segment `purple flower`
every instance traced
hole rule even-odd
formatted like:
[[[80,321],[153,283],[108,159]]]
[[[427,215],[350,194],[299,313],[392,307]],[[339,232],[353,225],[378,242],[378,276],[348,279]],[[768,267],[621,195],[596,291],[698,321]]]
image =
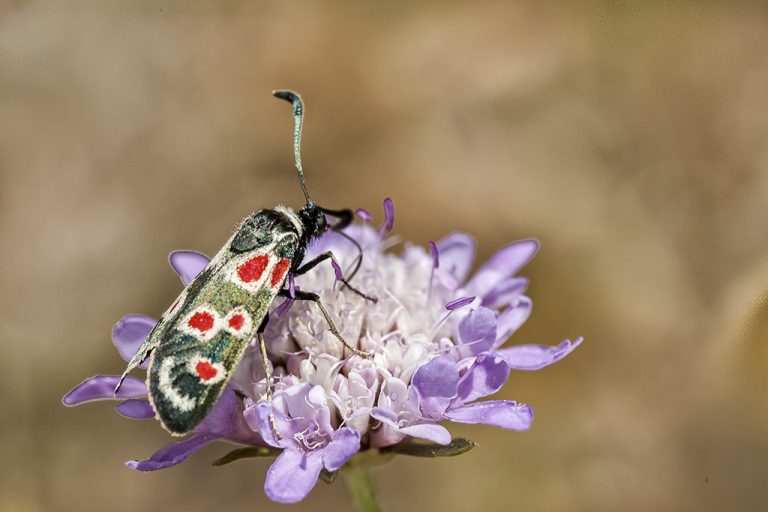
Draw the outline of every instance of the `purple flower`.
[[[582,342],[581,338],[551,346],[533,344],[502,347],[531,314],[532,302],[525,294],[529,280],[516,274],[539,250],[536,240],[523,240],[504,246],[473,273],[476,242],[468,234],[454,233],[426,247],[407,244],[399,255],[389,250],[396,240],[389,235],[394,226],[394,208],[390,199],[385,202],[385,219],[377,229],[369,225],[371,214],[358,209],[359,222],[346,228],[344,236],[330,230],[307,249],[306,261],[325,251],[333,251],[339,265],[319,265],[310,272],[290,279],[290,288],[316,292],[347,342],[373,355],[368,358],[348,354],[314,304],[292,298],[275,301],[265,335],[273,380],[267,383],[259,350],[249,346],[224,395],[190,437],[162,449],[145,461],[127,463],[133,469],[148,471],[176,465],[205,444],[218,440],[272,447],[281,452],[268,471],[265,487],[268,497],[279,502],[298,502],[312,490],[322,470],[337,471],[359,452],[383,448],[418,439],[447,446],[452,438],[444,423],[483,423],[513,430],[529,429],[534,415],[529,405],[509,400],[483,400],[501,389],[513,370],[538,370],[564,358]],[[102,399],[121,399],[117,412],[131,418],[153,418],[144,382],[129,376],[116,398],[111,395],[118,376],[95,376],[75,388],[63,400],[68,405]],[[128,315],[117,324],[112,337],[123,359],[129,360],[155,325],[155,320],[141,315]],[[210,261],[198,252],[173,252],[169,261],[186,286]],[[364,255],[351,283],[378,300],[372,302],[351,291],[339,279],[340,272],[349,279],[359,261],[358,244]],[[266,400],[268,384],[273,390],[272,400]]]
[[[267,444],[283,450],[268,470],[265,486],[266,493],[274,502],[293,503],[302,500],[313,488],[323,467],[329,471],[338,471],[360,448],[360,431],[347,427],[333,428],[325,391],[322,386],[304,383],[295,385],[275,394],[271,402],[265,401],[254,403],[249,400],[246,406],[245,417],[252,429],[260,433]],[[270,421],[271,412],[280,436],[276,436]]]

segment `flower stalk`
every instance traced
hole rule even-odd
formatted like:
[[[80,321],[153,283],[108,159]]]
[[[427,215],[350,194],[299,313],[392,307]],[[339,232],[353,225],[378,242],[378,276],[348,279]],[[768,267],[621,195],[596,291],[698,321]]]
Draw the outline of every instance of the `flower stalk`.
[[[356,512],[381,512],[382,509],[377,498],[373,481],[370,473],[370,469],[367,465],[361,464],[349,463],[341,471],[342,477],[351,495]]]

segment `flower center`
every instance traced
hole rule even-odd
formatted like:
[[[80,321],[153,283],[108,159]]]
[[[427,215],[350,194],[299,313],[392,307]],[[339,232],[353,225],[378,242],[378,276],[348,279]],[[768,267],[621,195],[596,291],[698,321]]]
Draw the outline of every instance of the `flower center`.
[[[325,434],[320,431],[319,426],[316,421],[312,420],[303,431],[296,432],[293,436],[294,440],[309,450],[314,450],[326,444],[327,440]]]

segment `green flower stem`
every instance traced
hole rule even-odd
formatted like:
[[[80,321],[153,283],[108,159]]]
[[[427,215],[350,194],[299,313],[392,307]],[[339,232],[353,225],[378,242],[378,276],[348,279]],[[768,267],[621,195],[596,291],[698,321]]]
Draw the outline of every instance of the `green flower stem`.
[[[341,472],[342,476],[351,495],[354,503],[355,509],[359,512],[381,512],[382,510],[377,498],[369,467],[366,465],[352,463],[345,466]]]

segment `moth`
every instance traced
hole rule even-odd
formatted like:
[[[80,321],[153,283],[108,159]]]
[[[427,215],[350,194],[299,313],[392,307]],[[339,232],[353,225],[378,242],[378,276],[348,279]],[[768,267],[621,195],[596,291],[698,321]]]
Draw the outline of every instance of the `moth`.
[[[363,356],[370,355],[347,343],[339,332],[317,294],[285,286],[289,276],[301,275],[326,260],[332,260],[338,278],[351,290],[369,300],[376,300],[353,288],[342,276],[332,253],[326,252],[302,265],[306,248],[311,241],[330,229],[338,231],[349,225],[353,217],[351,210],[328,210],[317,205],[310,198],[303,174],[300,145],[304,107],[300,96],[290,90],[273,91],[275,97],[291,102],[293,114],[293,143],[295,167],[306,202],[305,206],[297,211],[285,206],[260,210],[248,216],[205,268],[181,293],[164,314],[131,360],[116,387],[116,393],[129,372],[149,357],[150,361],[147,376],[150,403],[163,427],[176,436],[190,431],[204,419],[224,390],[249,343],[258,340],[267,378],[266,398],[271,399],[271,375],[263,336],[270,306],[277,295],[314,302],[329,325],[329,330],[353,353]],[[338,219],[332,226],[326,216]]]

